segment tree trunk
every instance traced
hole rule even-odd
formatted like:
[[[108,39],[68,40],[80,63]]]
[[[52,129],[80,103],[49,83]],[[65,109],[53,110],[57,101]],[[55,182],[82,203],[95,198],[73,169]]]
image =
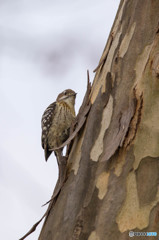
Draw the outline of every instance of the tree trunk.
[[[140,232],[159,232],[159,0],[122,0],[106,46],[97,69],[90,96],[91,107],[84,125],[74,140],[72,148],[68,158],[67,173],[67,179],[58,197],[54,207],[46,219],[38,240],[122,240],[129,239],[129,231]],[[140,236],[141,240],[146,238]]]

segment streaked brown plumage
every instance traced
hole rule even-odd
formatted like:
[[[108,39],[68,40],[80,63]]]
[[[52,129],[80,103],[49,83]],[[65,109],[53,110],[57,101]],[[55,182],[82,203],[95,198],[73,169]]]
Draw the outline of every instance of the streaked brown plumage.
[[[45,160],[47,161],[48,158],[52,152],[54,148],[59,147],[69,136],[69,129],[75,118],[75,113],[74,106],[75,102],[76,94],[73,90],[69,89],[67,89],[58,95],[56,102],[54,102],[48,106],[48,107],[43,114],[41,124],[42,122],[42,146],[45,152]],[[56,150],[55,153],[56,155]]]

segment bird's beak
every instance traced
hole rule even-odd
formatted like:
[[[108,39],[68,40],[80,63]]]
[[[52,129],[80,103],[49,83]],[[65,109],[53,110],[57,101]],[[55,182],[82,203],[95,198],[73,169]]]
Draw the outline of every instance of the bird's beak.
[[[72,96],[76,96],[78,94],[76,93],[71,94],[73,95],[69,95]]]

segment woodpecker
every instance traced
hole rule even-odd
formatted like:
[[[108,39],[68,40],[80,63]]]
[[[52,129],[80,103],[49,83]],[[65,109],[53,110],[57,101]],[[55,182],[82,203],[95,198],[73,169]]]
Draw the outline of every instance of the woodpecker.
[[[74,109],[76,94],[73,90],[69,89],[67,89],[58,95],[56,102],[54,102],[47,107],[42,116],[41,124],[42,130],[42,134],[41,138],[42,144],[42,148],[44,149],[45,157],[46,162],[55,147],[56,148],[59,147],[62,143],[66,141],[69,136],[69,131],[72,124],[75,118],[75,109]],[[56,157],[58,153],[58,151],[54,150]],[[59,150],[62,152],[62,149]]]

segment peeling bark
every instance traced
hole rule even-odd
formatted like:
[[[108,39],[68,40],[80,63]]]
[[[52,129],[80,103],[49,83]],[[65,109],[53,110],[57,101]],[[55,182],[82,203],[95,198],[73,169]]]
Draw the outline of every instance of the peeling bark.
[[[84,117],[84,121],[74,137],[71,147],[68,154],[66,181],[58,196],[53,208],[51,209],[40,234],[39,240],[122,240],[129,239],[129,231],[140,232],[159,232],[159,14],[159,0],[121,0],[120,6],[107,43],[98,66],[95,70],[96,74],[88,100],[91,107]],[[145,237],[140,237],[141,240],[145,240]]]

